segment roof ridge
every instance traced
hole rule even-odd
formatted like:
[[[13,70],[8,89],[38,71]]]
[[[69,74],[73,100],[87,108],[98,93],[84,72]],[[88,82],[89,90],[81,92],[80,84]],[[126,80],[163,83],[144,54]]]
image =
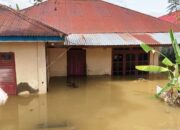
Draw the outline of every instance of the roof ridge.
[[[84,0],[48,0],[42,3],[41,3],[37,6],[33,6],[25,9],[20,12],[25,15],[26,15],[51,26],[56,29],[61,30],[67,33],[78,32],[122,32],[168,32],[171,28],[176,32],[180,31],[180,27],[172,23],[167,22],[159,19],[156,17],[137,11],[110,3],[106,1],[100,0],[87,0],[87,2]],[[57,1],[58,2],[57,7],[61,7],[62,8],[61,12],[59,9],[56,13],[55,11],[57,11],[49,8],[51,7],[56,9],[56,4],[53,3]],[[74,3],[80,3],[80,9],[76,10],[77,6],[74,6]],[[114,15],[108,12],[109,11],[104,11],[106,8],[115,13]],[[82,29],[77,29],[77,25],[78,27],[80,22],[82,25]],[[102,27],[105,25],[109,26],[108,25],[111,24],[117,24],[117,27],[116,25],[112,25],[109,27]],[[49,19],[48,11],[50,11],[52,18]],[[92,19],[99,21],[98,20],[101,22],[93,23]],[[130,26],[127,25],[125,20],[131,20],[126,22],[130,22]],[[62,12],[64,11],[69,12],[69,15],[64,15],[66,14]],[[58,16],[63,16],[64,19],[60,20]],[[66,1],[71,3],[61,4],[60,5],[61,1],[62,3],[66,2]],[[113,20],[107,18],[112,15]],[[137,17],[138,22],[133,22],[136,18]],[[69,23],[69,28],[65,23],[65,22]],[[108,21],[103,23],[103,19],[107,20]],[[86,15],[89,13],[90,14],[90,18]],[[96,5],[96,4],[100,6],[100,10]],[[88,18],[89,22],[87,24],[86,21]],[[121,23],[113,22],[116,21],[116,20],[120,22]],[[86,27],[86,25],[92,27],[93,28]],[[82,10],[82,14],[78,13]],[[68,9],[67,7],[71,8],[72,6],[72,9]],[[74,10],[78,12],[73,13]],[[48,8],[45,11],[44,8]],[[91,26],[99,26],[97,27],[93,27]],[[85,7],[87,7],[87,11]],[[124,18],[124,20],[121,19]],[[89,7],[87,6],[90,5]],[[55,22],[52,21],[54,20]]]
[[[26,21],[34,25],[39,27],[40,28],[44,30],[43,28],[38,25],[40,25],[50,29],[53,31],[54,31],[60,34],[60,33],[64,33],[65,35],[65,33],[52,27],[37,20],[31,18],[13,9],[5,5],[1,4],[0,3],[0,7],[1,7],[10,11],[12,12],[10,13],[12,13]]]

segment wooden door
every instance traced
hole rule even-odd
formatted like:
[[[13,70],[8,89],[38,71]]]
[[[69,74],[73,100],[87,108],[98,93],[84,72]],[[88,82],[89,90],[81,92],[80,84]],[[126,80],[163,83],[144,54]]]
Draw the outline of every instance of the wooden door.
[[[67,70],[68,76],[85,76],[86,74],[86,51],[82,49],[70,49],[67,53]]]
[[[17,88],[16,83],[16,79],[15,66],[15,62],[14,53],[13,53],[9,52],[11,53],[0,53],[0,86],[7,94],[11,95],[15,95],[16,93]]]

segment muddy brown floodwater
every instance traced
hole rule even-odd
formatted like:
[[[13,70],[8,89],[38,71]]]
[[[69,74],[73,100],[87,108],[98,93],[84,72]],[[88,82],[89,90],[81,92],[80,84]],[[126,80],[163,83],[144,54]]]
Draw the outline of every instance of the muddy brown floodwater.
[[[154,98],[155,88],[156,85],[161,85],[165,84],[167,80],[158,78],[146,80],[134,80],[130,78],[122,79],[113,79],[106,77],[92,77],[80,80],[76,79],[75,82],[78,88],[67,87],[66,78],[53,78],[47,95],[25,97],[11,96],[5,106],[0,106],[0,130],[180,130],[180,108],[170,106]]]

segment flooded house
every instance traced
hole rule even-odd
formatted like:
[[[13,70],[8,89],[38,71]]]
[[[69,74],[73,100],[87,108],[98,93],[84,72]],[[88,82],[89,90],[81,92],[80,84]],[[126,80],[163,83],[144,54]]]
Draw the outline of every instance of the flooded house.
[[[48,0],[37,5],[24,9],[19,12],[10,9],[4,6],[0,5],[0,26],[1,24],[0,33],[0,67],[3,74],[0,83],[3,84],[5,91],[10,94],[16,94],[18,84],[26,83],[31,87],[35,89],[39,89],[39,93],[46,93],[47,91],[48,84],[52,77],[69,77],[99,75],[117,76],[134,75],[139,75],[143,73],[135,70],[135,65],[141,65],[146,64],[159,65],[159,56],[156,54],[147,54],[138,46],[143,42],[152,46],[158,49],[163,46],[167,46],[171,43],[168,32],[171,28],[174,30],[177,40],[180,41],[180,27],[174,24],[160,20],[157,18],[150,16],[122,7],[111,4],[103,1],[95,0],[88,0],[84,1],[80,0]]]
[[[59,36],[64,34],[55,29],[52,28],[42,23],[27,17],[10,8],[0,4],[0,62],[0,86],[3,90],[9,94],[14,95],[17,93],[17,88],[18,84],[26,83],[31,87],[35,89],[39,89],[39,93],[46,93],[46,61],[45,52],[46,48],[45,43],[49,41],[60,40],[63,38]]]

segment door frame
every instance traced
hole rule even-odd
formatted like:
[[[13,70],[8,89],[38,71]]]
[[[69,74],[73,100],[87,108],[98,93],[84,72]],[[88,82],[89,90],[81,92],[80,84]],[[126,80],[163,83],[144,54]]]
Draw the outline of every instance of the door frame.
[[[75,76],[76,77],[87,76],[87,67],[86,62],[87,64],[86,60],[87,56],[86,55],[86,49],[75,47],[70,49],[67,51],[67,77]],[[82,75],[70,75],[69,68],[69,64],[68,66],[69,62],[68,64],[69,60],[69,52],[72,50],[77,50],[84,51],[85,55],[84,64],[84,74]]]
[[[0,52],[0,56],[2,54],[11,54],[13,58],[12,63],[13,70],[14,84],[14,88],[15,86],[14,91],[16,91],[12,94],[8,94],[11,95],[17,95],[17,83],[16,70],[15,57],[15,53],[13,52]]]

